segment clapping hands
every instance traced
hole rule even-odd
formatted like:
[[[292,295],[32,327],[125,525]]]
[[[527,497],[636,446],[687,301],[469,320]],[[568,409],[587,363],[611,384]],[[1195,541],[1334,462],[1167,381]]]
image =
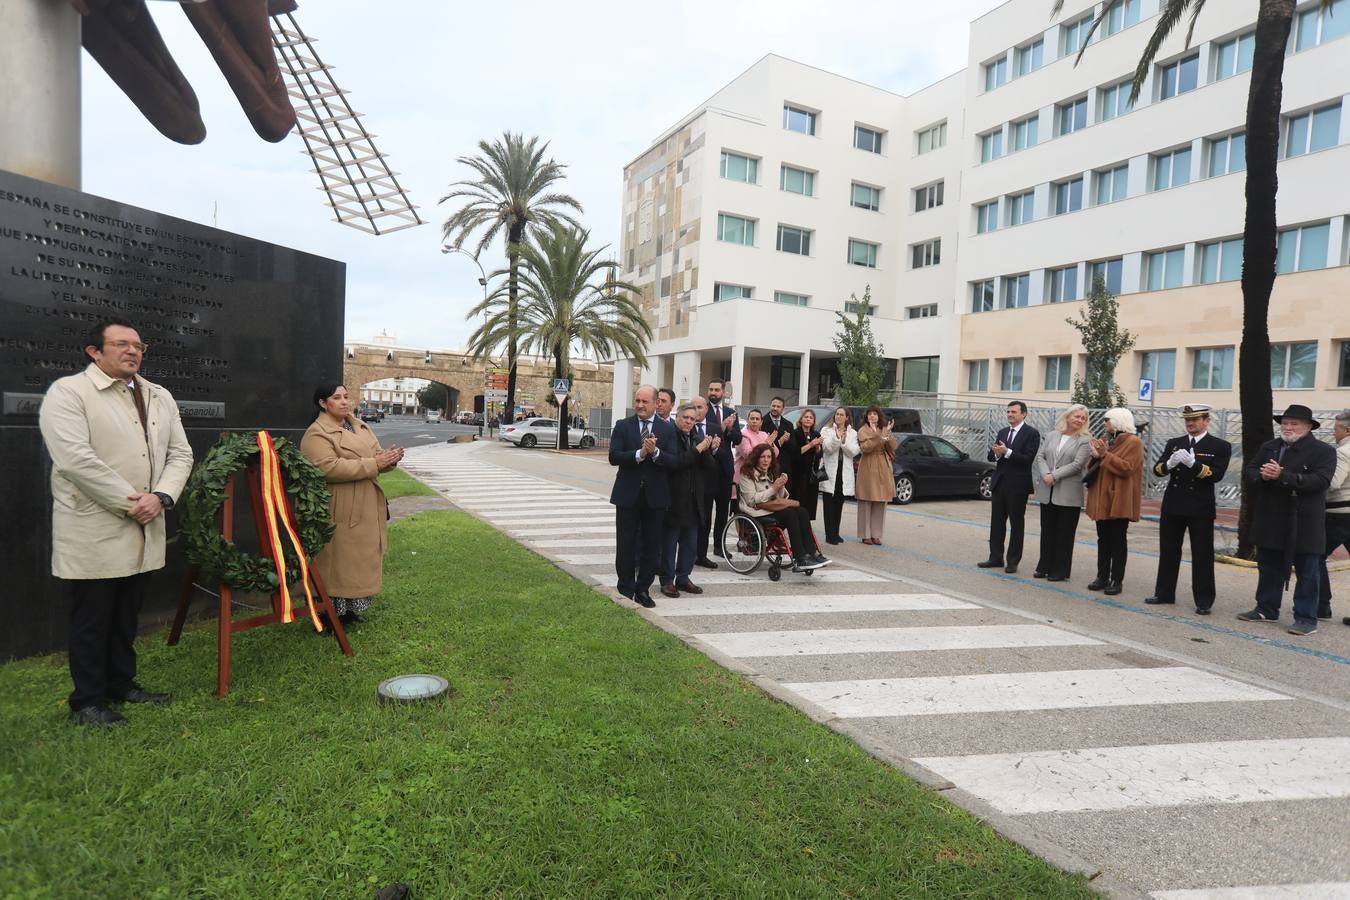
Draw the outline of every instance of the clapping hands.
[[[1173,452],[1166,462],[1166,467],[1169,471],[1179,465],[1183,465],[1190,467],[1195,465],[1196,459],[1193,451],[1188,448],[1182,448]]]
[[[387,471],[395,467],[401,461],[404,456],[404,448],[397,446],[392,446],[381,451],[376,454],[375,458],[378,470],[382,472]]]

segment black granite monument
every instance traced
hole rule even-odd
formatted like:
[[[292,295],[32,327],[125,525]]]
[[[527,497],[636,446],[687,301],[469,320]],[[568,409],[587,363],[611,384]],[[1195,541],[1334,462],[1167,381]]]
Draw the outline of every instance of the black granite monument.
[[[83,336],[95,321],[112,315],[132,321],[151,347],[140,372],[168,389],[179,403],[186,431],[198,461],[224,430],[266,430],[298,439],[315,415],[310,401],[314,385],[324,377],[341,378],[346,264],[0,171],[0,442],[1,545],[6,563],[0,583],[0,661],[65,647],[68,611],[66,587],[50,575],[51,527],[49,465],[36,418],[44,391],[56,379],[84,369]],[[175,514],[170,512],[168,567],[156,575],[142,623],[172,614],[187,565],[174,539]]]

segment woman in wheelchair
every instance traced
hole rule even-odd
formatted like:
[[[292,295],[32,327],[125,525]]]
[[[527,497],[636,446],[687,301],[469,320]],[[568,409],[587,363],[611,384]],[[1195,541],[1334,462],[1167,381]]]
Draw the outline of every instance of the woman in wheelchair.
[[[738,484],[739,505],[743,513],[758,520],[762,526],[774,521],[786,531],[794,558],[793,571],[809,571],[829,564],[830,560],[821,554],[805,511],[796,500],[790,498],[785,486],[789,477],[781,473],[772,446],[761,444],[748,451]]]

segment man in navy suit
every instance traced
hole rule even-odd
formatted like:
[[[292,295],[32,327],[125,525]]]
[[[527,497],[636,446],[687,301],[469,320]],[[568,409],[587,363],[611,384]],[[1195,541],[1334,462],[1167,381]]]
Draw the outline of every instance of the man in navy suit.
[[[610,500],[616,508],[616,567],[619,593],[646,608],[656,606],[648,592],[659,567],[666,509],[669,505],[669,487],[668,468],[676,457],[673,426],[660,421],[654,414],[656,388],[643,384],[634,396],[635,414],[618,422],[614,428],[609,445],[609,464],[619,467]]]
[[[708,433],[719,435],[721,440],[715,455],[718,465],[716,476],[708,479],[707,486],[714,495],[714,502],[705,508],[705,523],[700,532],[696,565],[706,568],[715,568],[716,564],[707,557],[708,534],[711,530],[715,555],[725,557],[722,539],[729,517],[731,491],[734,484],[734,450],[742,438],[735,408],[725,402],[725,382],[720,379],[712,379],[709,384],[707,396],[708,410],[705,421]]]
[[[1028,408],[1022,400],[1009,402],[1006,413],[1007,427],[1000,430],[986,459],[997,464],[992,478],[991,519],[989,543],[990,553],[987,559],[976,564],[981,568],[1003,568],[1009,575],[1016,572],[1023,552],[1025,509],[1032,490],[1032,464],[1038,452],[1041,438],[1038,431],[1025,423]],[[1004,550],[1005,527],[1009,532],[1006,556]]]

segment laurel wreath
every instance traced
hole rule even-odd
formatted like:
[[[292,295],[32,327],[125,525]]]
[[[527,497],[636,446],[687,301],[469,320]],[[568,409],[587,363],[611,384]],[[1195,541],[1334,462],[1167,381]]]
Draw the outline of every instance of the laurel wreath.
[[[245,552],[221,533],[219,513],[224,503],[227,483],[259,453],[255,432],[224,434],[193,472],[184,491],[180,508],[180,528],[187,558],[203,574],[237,590],[269,594],[279,587],[275,564],[264,557]],[[287,438],[274,439],[283,482],[296,520],[297,532],[307,557],[312,557],[330,541],[334,532],[330,511],[331,496],[324,474]],[[299,564],[289,540],[282,539],[288,583],[300,579]]]

